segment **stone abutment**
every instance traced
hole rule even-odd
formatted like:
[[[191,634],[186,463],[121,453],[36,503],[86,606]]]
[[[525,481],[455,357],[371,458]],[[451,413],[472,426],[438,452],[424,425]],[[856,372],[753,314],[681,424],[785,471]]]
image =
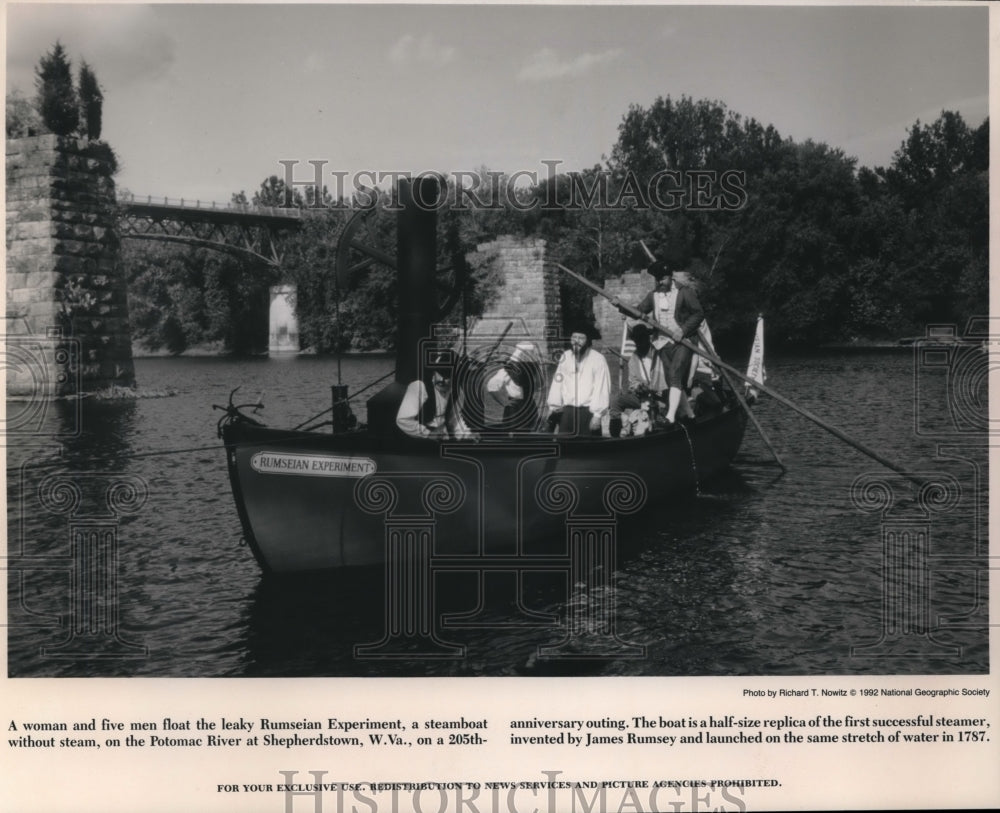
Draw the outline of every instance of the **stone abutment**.
[[[102,390],[114,386],[135,387],[135,379],[131,348],[125,276],[119,260],[119,240],[116,230],[116,201],[112,167],[86,139],[47,135],[7,140],[6,189],[6,297],[7,395],[52,398]]]

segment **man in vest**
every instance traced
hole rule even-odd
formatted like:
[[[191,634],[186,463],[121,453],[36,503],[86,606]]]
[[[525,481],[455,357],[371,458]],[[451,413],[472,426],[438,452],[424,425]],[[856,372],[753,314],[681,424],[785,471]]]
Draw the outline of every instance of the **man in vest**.
[[[426,366],[424,378],[415,380],[409,384],[397,413],[396,424],[407,435],[420,438],[449,439],[460,439],[473,437],[462,418],[460,409],[452,386],[453,370],[446,353],[436,355]]]
[[[570,339],[570,348],[563,353],[555,372],[548,396],[548,405],[550,412],[550,422],[557,422],[559,433],[583,436],[600,432],[602,419],[609,408],[610,394],[610,374],[607,362],[603,355],[591,347],[591,332],[587,326],[582,325],[573,330]]]
[[[683,418],[693,418],[694,414],[684,394],[693,355],[692,350],[678,342],[682,338],[697,344],[699,327],[704,320],[702,308],[693,288],[673,284],[673,268],[662,260],[653,263],[648,270],[658,284],[636,307],[642,313],[651,315],[655,321],[667,328],[668,333],[658,332],[651,342],[660,354],[668,387],[668,402],[666,418],[669,424],[675,422],[679,409]]]

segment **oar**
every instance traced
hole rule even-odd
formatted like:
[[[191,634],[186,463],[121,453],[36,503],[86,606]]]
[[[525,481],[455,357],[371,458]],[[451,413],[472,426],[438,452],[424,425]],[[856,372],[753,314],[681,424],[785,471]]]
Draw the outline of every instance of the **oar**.
[[[733,392],[742,408],[750,419],[757,430],[761,438],[782,470],[787,471],[786,467],[757,418],[751,409],[745,398],[729,375],[726,369],[720,366],[720,372],[729,387]]]
[[[852,447],[889,469],[897,473],[918,485],[924,485],[926,481],[884,457],[861,442],[850,437],[841,430],[767,386],[750,378],[737,369],[727,364],[713,354],[681,337],[675,340],[709,360],[720,368],[727,371],[800,414]],[[594,291],[606,299],[621,312],[671,336],[672,330],[604,291],[604,289],[562,265],[558,263],[550,263],[556,268]]]
[[[488,353],[483,363],[484,366],[489,363],[493,355],[500,346],[508,333],[513,328],[514,321],[510,320]]]

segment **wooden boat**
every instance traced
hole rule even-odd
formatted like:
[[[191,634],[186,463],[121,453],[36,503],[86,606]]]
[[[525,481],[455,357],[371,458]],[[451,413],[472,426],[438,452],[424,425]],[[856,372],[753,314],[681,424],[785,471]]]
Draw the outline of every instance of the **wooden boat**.
[[[656,508],[667,495],[694,494],[697,486],[729,466],[741,444],[747,417],[736,405],[729,405],[719,412],[684,426],[639,437],[581,439],[539,434],[500,436],[473,441],[437,441],[371,432],[367,428],[341,434],[284,431],[232,419],[222,428],[231,482],[246,541],[265,572],[297,572],[383,563],[388,522],[433,523],[436,554],[455,556],[501,555],[528,556],[554,552],[564,546],[567,517],[590,517],[603,520]]]
[[[729,466],[741,445],[747,418],[731,391],[717,408],[691,423],[637,437],[567,437],[544,432],[481,431],[475,440],[444,441],[407,437],[395,426],[395,415],[407,382],[418,378],[419,360],[415,351],[397,356],[396,381],[368,401],[368,424],[357,428],[335,414],[334,431],[297,431],[263,426],[231,402],[218,428],[226,446],[229,476],[246,540],[264,571],[282,573],[312,571],[380,564],[397,555],[387,551],[401,538],[410,539],[409,549],[456,567],[484,556],[499,564],[562,555],[570,528],[590,534],[623,516],[655,509],[667,495],[694,493],[697,486]],[[399,285],[401,309],[398,348],[418,348],[429,334],[434,310],[425,293],[434,291],[433,213],[412,206],[409,189],[400,187]],[[435,199],[425,191],[421,200]]]

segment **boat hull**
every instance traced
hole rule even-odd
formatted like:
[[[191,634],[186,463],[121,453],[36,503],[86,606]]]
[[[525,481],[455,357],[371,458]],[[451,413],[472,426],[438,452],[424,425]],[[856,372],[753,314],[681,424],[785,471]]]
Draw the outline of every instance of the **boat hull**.
[[[290,573],[374,565],[385,562],[394,540],[409,535],[426,554],[461,561],[461,557],[512,557],[558,555],[566,548],[567,528],[606,524],[624,516],[650,511],[669,496],[694,493],[696,487],[730,465],[742,442],[747,417],[739,410],[729,409],[691,425],[638,438],[581,439],[542,435],[451,442],[379,437],[363,431],[336,435],[281,430],[235,422],[223,427],[230,478],[246,540],[265,572]]]

